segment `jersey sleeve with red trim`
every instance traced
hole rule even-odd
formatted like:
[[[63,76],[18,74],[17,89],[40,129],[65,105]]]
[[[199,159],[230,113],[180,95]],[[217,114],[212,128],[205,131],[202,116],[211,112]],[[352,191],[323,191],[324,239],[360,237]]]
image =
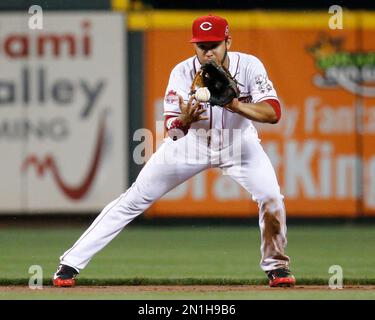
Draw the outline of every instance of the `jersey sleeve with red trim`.
[[[265,100],[270,99],[279,100],[275,89],[272,82],[268,77],[267,73],[263,64],[258,58],[254,57],[253,58],[248,66],[247,70],[250,88],[249,88],[252,98],[252,102],[255,103]]]
[[[277,119],[277,123],[280,120],[281,116],[281,107],[279,101],[274,99],[267,99],[262,101],[263,102],[267,102],[274,110],[276,114]]]
[[[183,69],[182,65],[177,65],[172,71],[170,76],[168,85],[165,93],[164,102],[164,116],[170,115],[171,116],[177,116],[180,114],[179,101],[178,95],[181,95],[183,97],[184,101],[188,101],[188,96],[190,89],[190,85],[184,76]]]

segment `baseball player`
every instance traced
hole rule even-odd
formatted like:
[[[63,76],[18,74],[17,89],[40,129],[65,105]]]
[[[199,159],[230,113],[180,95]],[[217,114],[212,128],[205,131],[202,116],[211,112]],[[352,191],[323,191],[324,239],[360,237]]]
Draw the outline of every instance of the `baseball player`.
[[[165,96],[164,105],[165,127],[168,134],[163,143],[151,157],[129,189],[107,205],[91,225],[69,250],[60,257],[60,264],[53,278],[53,285],[58,286],[74,286],[76,277],[98,251],[104,248],[125,226],[151,206],[158,199],[177,186],[198,173],[209,168],[219,168],[245,188],[259,206],[259,224],[261,232],[261,258],[260,265],[268,277],[270,286],[293,286],[296,280],[289,269],[290,258],[284,252],[286,245],[286,215],[283,200],[274,170],[268,157],[261,146],[253,121],[276,124],[281,116],[280,104],[275,90],[261,61],[254,56],[238,52],[230,52],[231,38],[227,21],[223,18],[212,15],[198,17],[192,24],[192,38],[190,42],[194,45],[195,55],[175,66],[171,73]],[[209,67],[215,66],[216,70],[225,70],[229,76],[229,81],[235,81],[236,88],[230,91],[229,100],[222,99],[227,88],[221,83],[215,83],[215,76],[208,73]],[[197,73],[203,76],[200,80],[206,87],[195,86]],[[234,150],[232,156],[228,156],[230,147]]]

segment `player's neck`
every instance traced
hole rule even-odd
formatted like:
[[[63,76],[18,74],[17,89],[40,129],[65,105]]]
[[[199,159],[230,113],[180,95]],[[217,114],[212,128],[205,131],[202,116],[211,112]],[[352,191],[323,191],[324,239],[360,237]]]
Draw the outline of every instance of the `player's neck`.
[[[227,53],[223,63],[223,65],[227,70],[229,67],[229,57]]]

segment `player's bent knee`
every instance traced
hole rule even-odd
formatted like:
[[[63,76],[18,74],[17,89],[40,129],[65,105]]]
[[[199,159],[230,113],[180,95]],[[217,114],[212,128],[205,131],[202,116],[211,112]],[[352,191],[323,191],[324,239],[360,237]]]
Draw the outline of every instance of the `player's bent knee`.
[[[272,214],[273,213],[279,212],[284,209],[284,206],[282,197],[271,197],[262,201],[260,205],[261,205],[262,211],[264,211]]]

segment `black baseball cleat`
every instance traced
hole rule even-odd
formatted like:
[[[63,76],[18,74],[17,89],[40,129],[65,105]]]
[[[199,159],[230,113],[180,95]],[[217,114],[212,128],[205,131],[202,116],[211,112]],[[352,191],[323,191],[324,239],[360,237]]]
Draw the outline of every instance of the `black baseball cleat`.
[[[295,278],[289,269],[285,268],[281,268],[273,270],[270,271],[266,271],[267,276],[269,280],[269,286],[272,287],[292,287],[294,286],[296,282]]]
[[[60,264],[56,272],[53,276],[53,285],[57,287],[73,287],[75,284],[75,277],[80,273],[74,268],[66,265]]]

